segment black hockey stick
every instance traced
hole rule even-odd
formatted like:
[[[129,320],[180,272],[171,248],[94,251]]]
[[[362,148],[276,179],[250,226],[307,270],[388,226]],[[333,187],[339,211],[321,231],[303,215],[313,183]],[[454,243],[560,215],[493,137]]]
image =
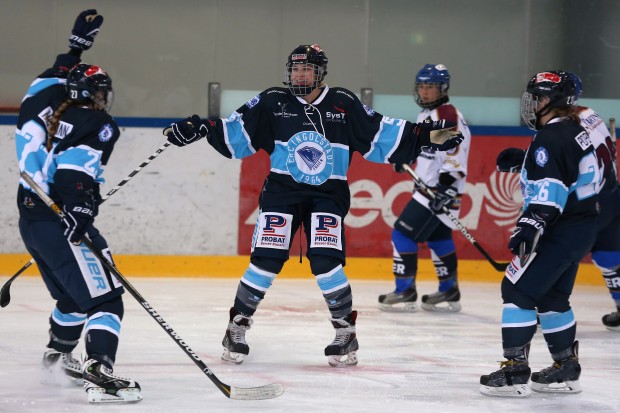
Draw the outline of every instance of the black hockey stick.
[[[158,150],[151,155],[136,168],[124,179],[107,193],[102,199],[101,203],[105,202],[107,199],[115,193],[128,182],[147,165],[164,151],[167,147],[171,145],[169,142],[165,142]],[[32,265],[35,261],[31,258],[29,262],[25,264],[22,268],[5,283],[0,291],[0,307],[5,308],[10,302],[10,287],[13,281],[23,272]]]
[[[466,239],[470,241],[474,246],[489,262],[497,271],[501,272],[505,271],[509,264],[510,263],[503,263],[497,262],[487,253],[467,230],[464,226],[458,219],[458,218],[451,214],[447,207],[445,205],[441,208],[446,215],[453,223]],[[431,199],[435,199],[435,194],[421,179],[408,164],[403,164],[402,166],[412,177],[414,181],[418,184]]]
[[[284,390],[281,384],[275,383],[253,388],[245,388],[233,387],[220,381],[203,361],[199,357],[173,329],[141,295],[121,273],[116,268],[113,264],[109,262],[87,237],[83,237],[82,242],[110,273],[114,275],[123,286],[140,304],[147,312],[186,354],[210,379],[226,397],[239,400],[259,400],[275,398],[283,394]],[[26,182],[46,204],[61,220],[65,220],[65,215],[61,209],[54,202],[34,181],[26,172],[22,172],[21,176]]]

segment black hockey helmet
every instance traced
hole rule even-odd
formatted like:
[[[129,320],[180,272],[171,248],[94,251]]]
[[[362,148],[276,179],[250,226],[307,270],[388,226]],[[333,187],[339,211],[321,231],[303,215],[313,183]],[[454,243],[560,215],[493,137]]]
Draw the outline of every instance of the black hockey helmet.
[[[72,68],[67,77],[66,89],[70,99],[79,102],[88,103],[93,102],[102,109],[109,111],[111,107],[113,98],[112,80],[106,72],[98,66],[82,63]]]
[[[310,45],[301,45],[295,48],[289,55],[286,65],[285,80],[284,84],[288,87],[295,96],[305,96],[309,94],[315,89],[320,86],[327,73],[327,66],[328,60],[324,52],[317,43]],[[311,84],[297,85],[293,85],[291,81],[291,74],[293,65],[302,65],[313,66],[315,75],[314,80]]]
[[[521,103],[521,116],[529,128],[535,130],[541,129],[538,123],[539,118],[549,113],[552,108],[560,108],[574,105],[578,97],[578,93],[577,86],[573,77],[571,74],[560,70],[556,70],[538,73],[531,78],[527,85],[526,91],[523,95]],[[540,98],[546,97],[550,100],[545,106],[537,111],[537,106]]]

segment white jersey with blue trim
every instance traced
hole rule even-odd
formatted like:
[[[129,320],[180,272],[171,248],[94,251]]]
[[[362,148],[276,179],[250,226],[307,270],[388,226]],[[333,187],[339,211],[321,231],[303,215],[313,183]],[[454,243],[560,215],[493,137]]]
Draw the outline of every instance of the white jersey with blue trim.
[[[589,217],[597,214],[597,201],[602,177],[591,139],[585,129],[569,118],[553,118],[538,132],[527,151],[520,179],[524,204],[524,211],[533,211],[549,217],[549,221],[558,221],[577,220],[581,217]]]
[[[208,122],[208,142],[225,157],[239,159],[252,155],[262,148],[270,155],[271,167],[261,197],[261,205],[281,205],[299,202],[310,197],[321,196],[334,199],[348,211],[350,203],[350,194],[347,181],[347,173],[353,152],[359,152],[366,160],[379,163],[410,163],[419,152],[419,140],[412,123],[405,120],[386,117],[363,105],[353,93],[346,89],[323,86],[321,93],[310,105],[304,100],[291,94],[287,88],[269,88],[253,98],[227,118]]]

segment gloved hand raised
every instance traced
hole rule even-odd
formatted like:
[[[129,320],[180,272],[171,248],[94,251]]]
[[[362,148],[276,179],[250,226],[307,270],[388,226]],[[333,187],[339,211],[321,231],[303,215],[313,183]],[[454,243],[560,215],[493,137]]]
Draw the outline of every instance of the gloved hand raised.
[[[429,207],[436,215],[444,213],[443,207],[450,208],[455,201],[458,194],[457,189],[451,186],[439,184],[435,193],[435,197],[429,203]]]
[[[501,172],[505,172],[518,173],[521,171],[523,162],[524,162],[526,151],[522,149],[516,148],[508,148],[500,152],[496,160],[497,171]]]
[[[69,39],[69,46],[71,49],[84,50],[88,50],[92,45],[95,37],[98,33],[99,29],[103,22],[103,16],[97,14],[96,9],[90,9],[82,12],[77,17]]]
[[[91,201],[77,204],[68,204],[63,206],[63,211],[65,215],[63,223],[66,227],[64,235],[73,245],[80,245],[88,227],[94,222],[94,206]]]
[[[420,147],[429,147],[432,149],[439,151],[447,151],[455,148],[463,141],[464,137],[460,132],[449,130],[454,128],[456,124],[442,119],[435,121],[428,119],[415,125],[414,130],[420,140]]]
[[[187,145],[195,141],[208,136],[208,130],[206,126],[198,115],[192,115],[192,116],[178,122],[173,123],[168,127],[163,130],[163,133],[167,138],[170,143],[180,147]]]

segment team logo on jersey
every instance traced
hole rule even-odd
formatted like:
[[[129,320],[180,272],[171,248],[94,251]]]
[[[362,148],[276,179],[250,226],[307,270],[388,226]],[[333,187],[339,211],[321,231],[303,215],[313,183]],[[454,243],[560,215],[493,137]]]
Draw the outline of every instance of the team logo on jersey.
[[[547,150],[543,147],[540,147],[536,149],[535,154],[535,161],[538,166],[543,167],[545,166],[549,159],[549,155]]]
[[[364,109],[369,116],[373,116],[375,113],[375,111],[366,105],[364,104],[362,104]]]
[[[105,124],[101,129],[98,134],[98,137],[101,142],[106,142],[110,140],[112,138],[113,134],[113,129],[111,125],[109,124]]]
[[[256,95],[256,96],[249,100],[245,105],[246,107],[250,109],[257,105],[259,103],[260,99],[260,95]]]
[[[296,182],[313,185],[322,185],[331,175],[334,167],[333,150],[330,142],[322,135],[314,131],[305,131],[297,133],[290,138],[287,145],[288,149],[287,167],[292,177]]]

